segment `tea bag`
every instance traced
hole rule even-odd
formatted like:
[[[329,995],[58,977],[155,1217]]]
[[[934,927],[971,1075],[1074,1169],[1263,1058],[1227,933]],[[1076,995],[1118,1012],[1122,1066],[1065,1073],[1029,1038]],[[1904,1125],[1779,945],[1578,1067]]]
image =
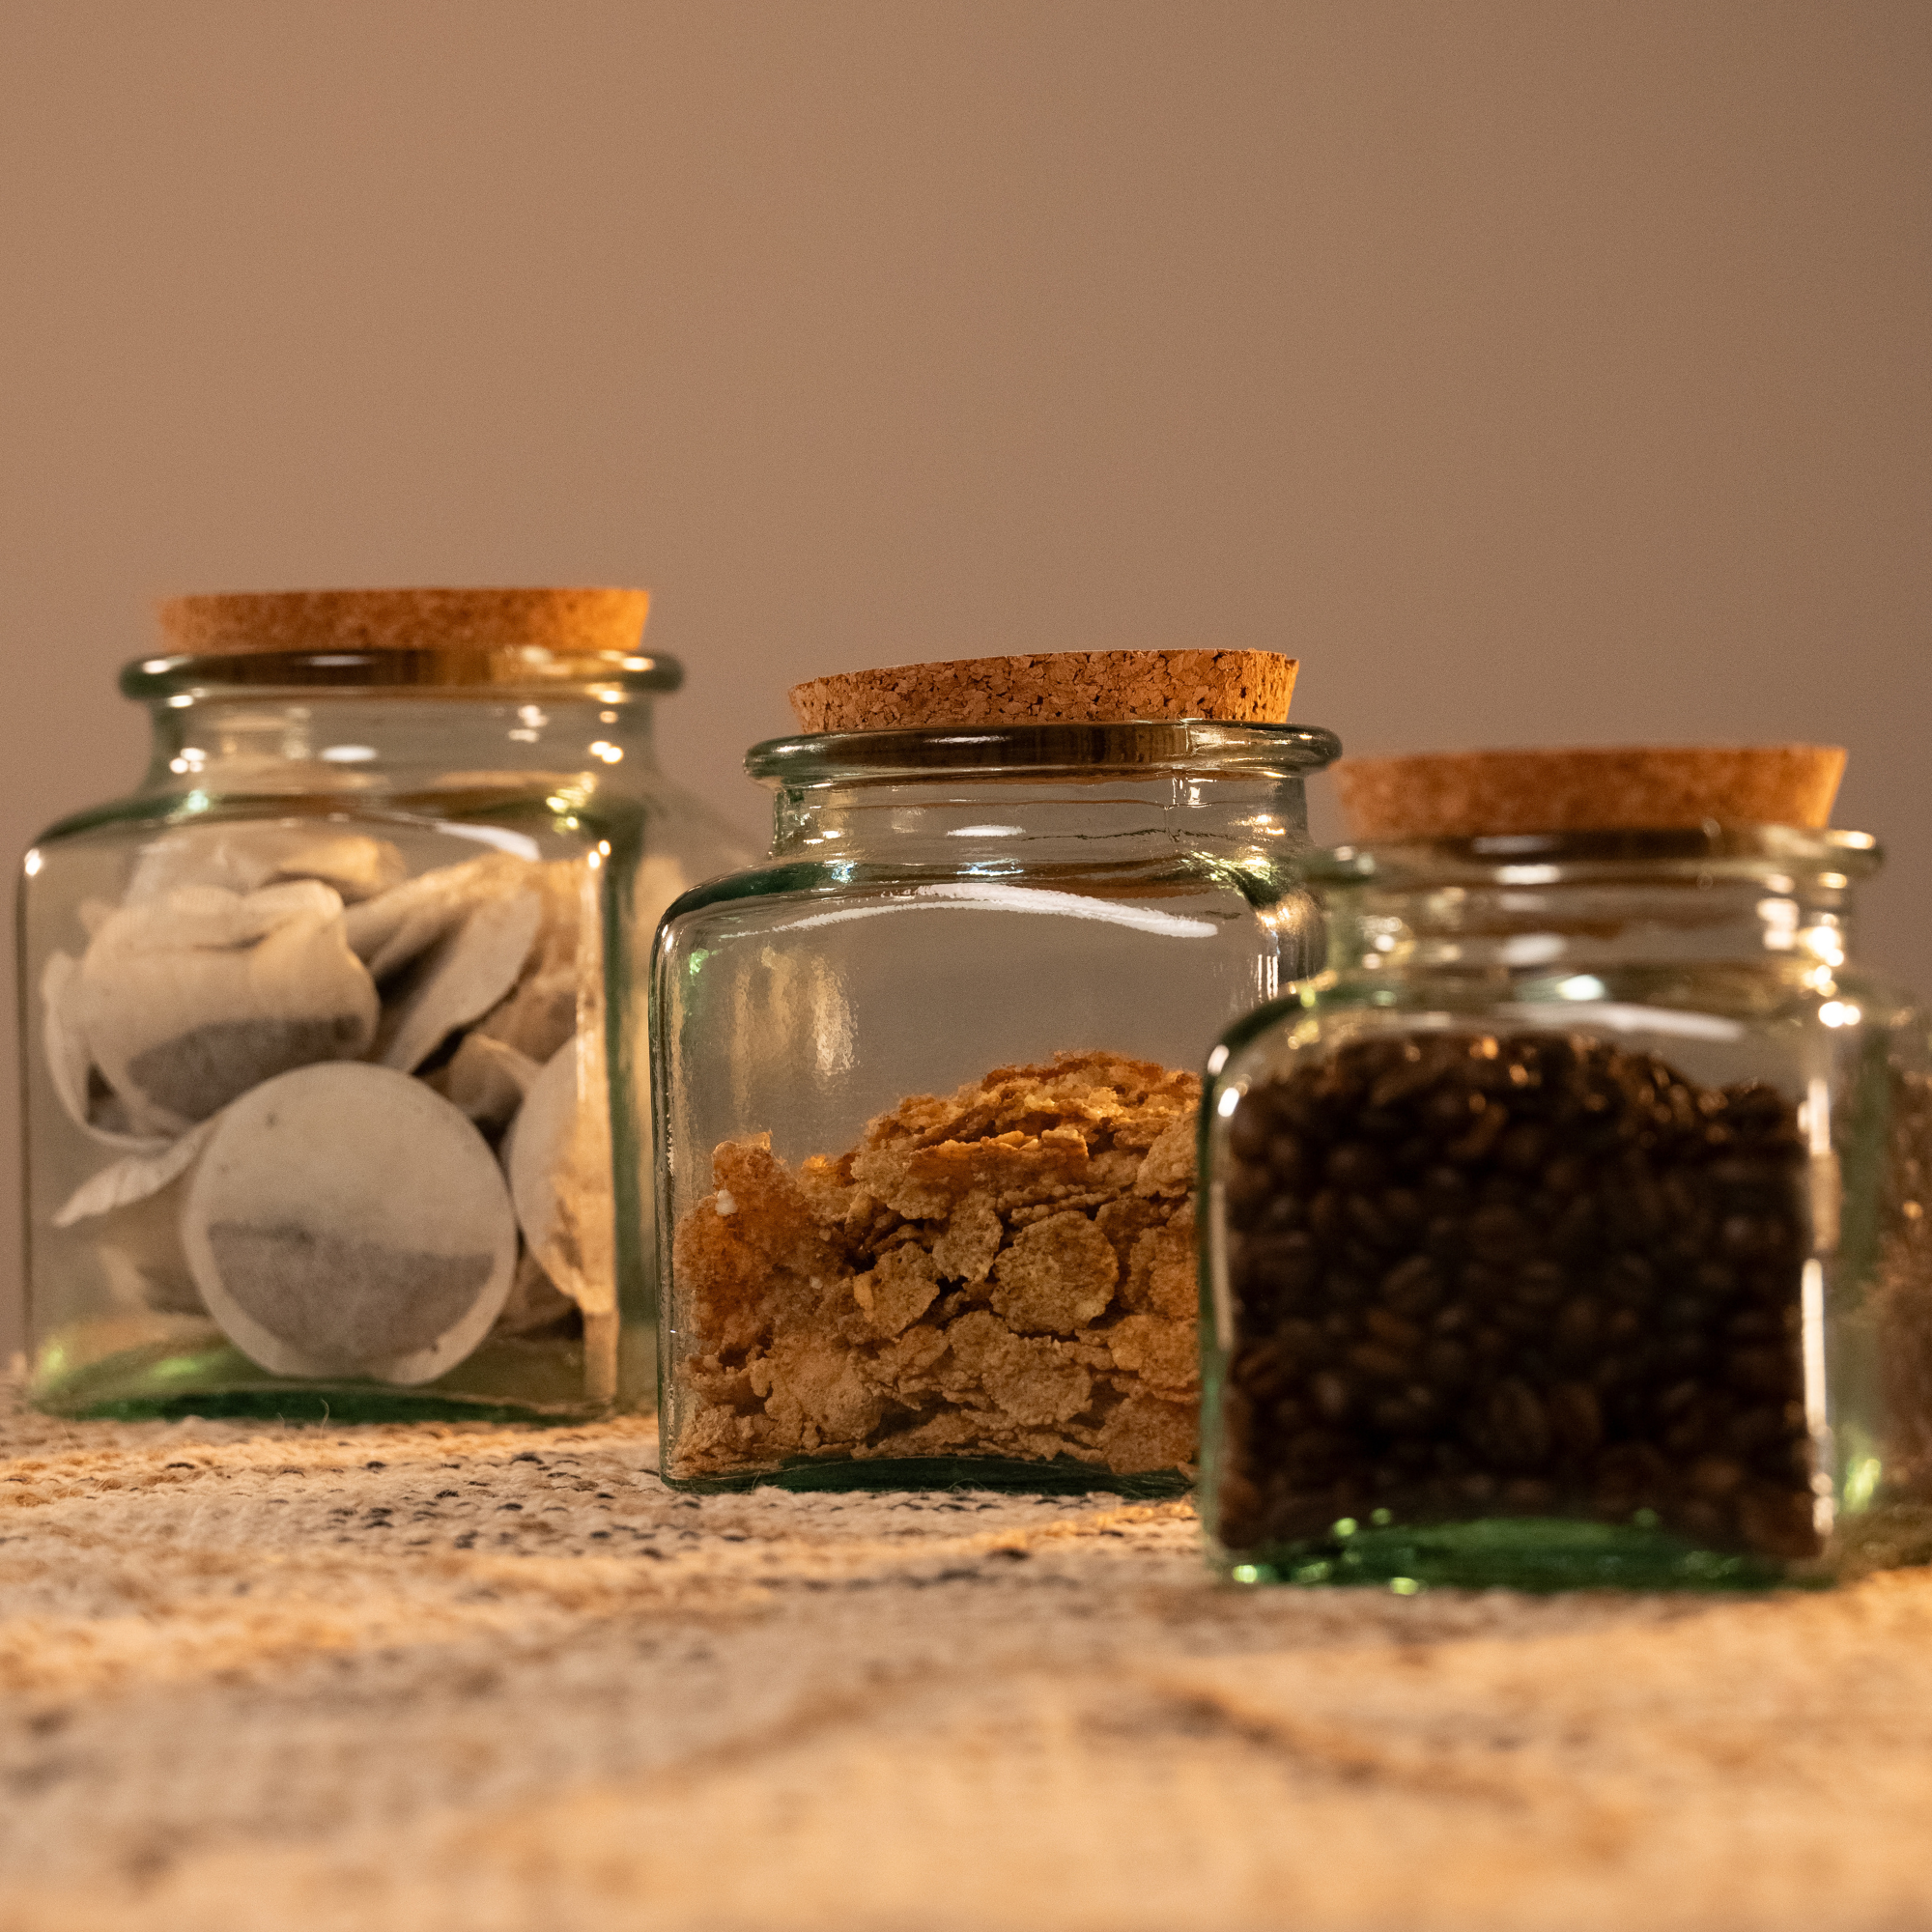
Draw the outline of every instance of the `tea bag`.
[[[540,1070],[537,1063],[515,1049],[474,1031],[466,1034],[447,1065],[421,1077],[487,1133],[507,1125]]]
[[[91,1138],[106,1146],[135,1152],[158,1151],[167,1145],[166,1135],[134,1133],[125,1103],[110,1090],[95,1065],[81,1027],[79,1011],[80,959],[57,952],[49,956],[42,972],[43,1048],[52,1084],[64,1110]]]
[[[543,903],[538,892],[523,890],[481,899],[412,962],[402,985],[385,988],[375,1055],[384,1065],[409,1073],[432,1056],[450,1034],[484,1015],[511,990],[528,957],[542,923]]]
[[[179,887],[149,904],[124,907],[102,922],[81,960],[75,985],[62,1003],[63,1021],[78,1036],[62,1042],[65,1065],[55,1078],[71,1085],[82,1050],[125,1107],[129,1129],[138,1134],[170,1135],[208,1118],[255,1084],[298,1065],[360,1056],[374,1037],[378,1005],[375,984],[345,942],[342,899],[331,887],[301,880],[242,894],[213,886]]]
[[[245,1355],[271,1373],[293,1376],[358,1375],[400,1386],[426,1383],[462,1361],[488,1333],[507,1299],[519,1258],[516,1222],[502,1173],[477,1127],[422,1082],[383,1066],[344,1064],[304,1067],[256,1087],[223,1113],[192,1172],[181,1214],[181,1237],[194,1281],[215,1321]]]
[[[378,982],[386,980],[448,934],[479,905],[527,889],[539,868],[534,862],[498,852],[476,859],[431,869],[350,909],[344,922],[348,943]]]
[[[290,823],[224,822],[187,827],[168,833],[145,848],[121,902],[129,907],[156,903],[183,886],[215,886],[243,894],[296,880],[313,880],[332,888],[347,905],[365,900],[401,884],[408,872],[401,851],[387,840],[332,829],[323,820]]]
[[[610,1313],[614,1307],[613,1208],[609,1163],[609,1125],[599,1087],[590,1104],[579,1104],[580,1041],[572,1039],[548,1062],[528,1091],[505,1139],[502,1155],[519,1222],[529,1250],[552,1281],[589,1314]]]
[[[497,1040],[540,1065],[549,1061],[578,1029],[582,952],[586,924],[584,898],[590,875],[581,861],[558,861],[534,868],[531,882],[542,896],[541,923],[528,958],[508,995],[477,1023],[474,1035]]]

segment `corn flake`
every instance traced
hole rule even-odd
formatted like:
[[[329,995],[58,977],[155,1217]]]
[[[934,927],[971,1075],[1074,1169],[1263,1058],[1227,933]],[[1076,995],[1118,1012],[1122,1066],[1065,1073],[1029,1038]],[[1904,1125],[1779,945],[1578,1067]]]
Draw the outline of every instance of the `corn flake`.
[[[678,1477],[759,1471],[799,1459],[947,1456],[1081,1461],[1123,1473],[1190,1465],[1195,1454],[1193,1156],[1197,1079],[1156,1064],[1095,1051],[998,1069],[949,1096],[912,1095],[868,1124],[856,1149],[785,1167],[762,1134],[721,1145],[714,1157],[714,1189],[680,1218],[673,1246],[680,1330],[692,1351],[676,1368],[668,1469]]]

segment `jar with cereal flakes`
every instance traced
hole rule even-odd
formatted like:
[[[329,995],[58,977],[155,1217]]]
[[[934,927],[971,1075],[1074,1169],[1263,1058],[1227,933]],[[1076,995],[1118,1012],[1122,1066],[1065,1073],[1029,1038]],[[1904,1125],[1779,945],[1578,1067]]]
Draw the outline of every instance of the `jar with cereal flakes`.
[[[1761,1587],[1932,1555],[1932,1300],[1925,1015],[1849,958],[1852,897],[1878,859],[1868,837],[1825,829],[1843,758],[1835,747],[1774,747],[1446,754],[1344,762],[1337,776],[1358,842],[1309,862],[1330,918],[1327,970],[1236,1027],[1209,1060],[1204,1517],[1220,1564],[1239,1581],[1520,1587]]]
[[[753,747],[747,769],[777,793],[771,860],[679,899],[659,930],[653,988],[663,1298],[663,1468],[676,1484],[882,1487],[982,1483],[1160,1491],[1187,1482],[1197,1454],[1198,1375],[1193,1157],[1201,1058],[1221,1027],[1315,965],[1321,925],[1296,871],[1306,841],[1303,780],[1338,752],[1330,733],[1285,724],[1294,664],[1267,653],[1175,651],[977,660],[827,679],[792,694],[809,735]]]
[[[682,680],[676,662],[641,652],[642,590],[323,591],[182,598],[162,608],[170,654],[129,665],[121,688],[152,710],[154,755],[132,795],[54,825],[26,856],[20,892],[31,1399],[70,1415],[268,1414],[295,1419],[439,1416],[580,1417],[655,1396],[653,1263],[630,1061],[645,1022],[642,965],[659,911],[690,883],[739,864],[744,848],[654,767],[652,703]]]

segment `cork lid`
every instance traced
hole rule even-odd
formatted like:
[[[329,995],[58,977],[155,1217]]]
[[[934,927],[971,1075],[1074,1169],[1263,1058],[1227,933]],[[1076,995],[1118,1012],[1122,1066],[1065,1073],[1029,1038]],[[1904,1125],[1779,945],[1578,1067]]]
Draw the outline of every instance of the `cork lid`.
[[[1366,840],[1572,831],[1679,828],[1704,824],[1773,824],[1815,829],[1827,825],[1847,754],[1840,747],[1791,744],[1737,747],[1614,747],[1438,753],[1342,759],[1334,769],[1340,799],[1353,838]]]
[[[1188,719],[1232,723],[1283,723],[1288,714],[1299,661],[1267,651],[1172,649],[1037,653],[919,664],[834,675],[794,686],[788,697],[803,729],[816,733],[923,727]]]
[[[433,588],[353,589],[191,595],[165,600],[157,607],[160,626],[170,651],[191,656],[393,651],[484,653],[537,649],[575,656],[636,651],[648,611],[649,592],[640,589],[601,587]]]

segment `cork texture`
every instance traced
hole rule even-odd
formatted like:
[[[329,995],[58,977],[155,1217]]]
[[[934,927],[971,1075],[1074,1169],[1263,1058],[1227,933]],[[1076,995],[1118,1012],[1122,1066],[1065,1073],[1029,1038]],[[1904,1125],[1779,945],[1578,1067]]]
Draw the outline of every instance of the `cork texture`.
[[[631,588],[427,588],[352,589],[190,595],[164,600],[158,607],[159,623],[168,651],[190,656],[385,650],[496,651],[536,647],[568,654],[636,651],[648,613],[649,592]]]
[[[1586,748],[1438,753],[1342,759],[1334,769],[1339,795],[1352,837],[1363,840],[1565,831],[1682,828],[1706,822],[1826,827],[1847,756],[1840,747],[1789,744],[1769,746]]]
[[[1207,1576],[1189,1505],[970,1492],[679,1496],[659,1482],[648,1422],[554,1429],[69,1423],[15,1413],[0,1392],[0,1922],[11,1932],[1903,1932],[1927,1924],[1926,1825],[1932,1794],[1932,1572],[1893,1571],[1834,1591],[1752,1598],[1233,1590]]]
[[[895,667],[828,676],[792,687],[789,700],[803,729],[812,732],[941,726],[1187,719],[1233,723],[1280,723],[1287,720],[1299,661],[1266,651],[1170,649],[1057,652],[980,658]]]

